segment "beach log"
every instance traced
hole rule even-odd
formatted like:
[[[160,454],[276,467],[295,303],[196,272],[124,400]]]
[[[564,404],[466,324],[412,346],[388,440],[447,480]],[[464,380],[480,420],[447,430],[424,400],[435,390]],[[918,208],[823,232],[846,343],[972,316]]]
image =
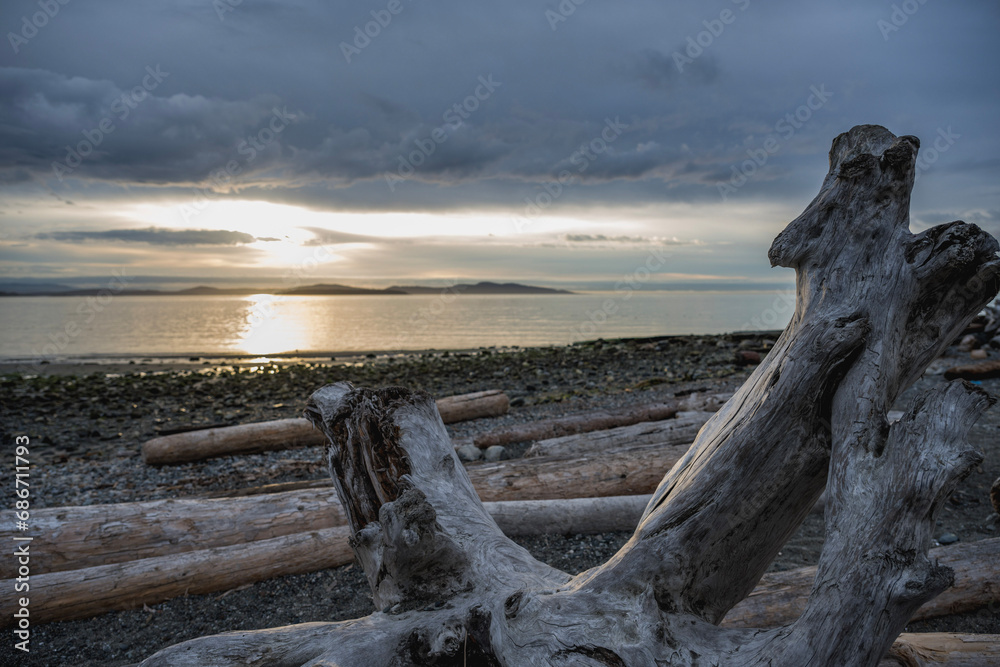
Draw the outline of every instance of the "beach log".
[[[93,565],[56,572],[41,569],[44,574],[32,575],[32,617],[37,622],[64,621],[156,603],[182,595],[212,593],[279,576],[304,573],[344,565],[354,561],[349,545],[350,532],[342,526],[332,526],[248,543],[160,555],[113,564]],[[608,498],[586,498],[558,501],[517,501],[483,504],[504,533],[511,537],[546,534],[579,534],[626,530],[635,526],[650,496],[627,496]],[[1000,554],[1000,538],[933,549],[930,555],[956,569],[955,587],[918,609],[913,621],[973,610],[1000,600],[1000,588],[991,569]],[[750,597],[727,617],[723,625],[769,627],[786,624],[802,611],[817,568],[809,567],[766,575]],[[0,605],[0,616],[8,620],[16,609],[13,598]],[[204,574],[209,563],[219,577]],[[344,513],[336,511],[334,522],[343,521]],[[0,585],[13,586],[13,581],[0,581]]]
[[[342,525],[347,521],[333,488],[322,488],[229,499],[169,499],[138,502],[35,509],[31,514],[32,526],[38,535],[33,539],[31,562],[33,572],[50,573],[258,541]],[[0,579],[12,578],[15,567],[15,559],[0,560]],[[18,533],[5,526],[0,532],[0,540],[8,541]]]
[[[880,667],[930,667],[934,665],[949,665],[949,667],[982,667],[1000,663],[1000,635],[945,633],[903,633],[894,642],[887,656],[878,663]]]
[[[326,442],[323,434],[315,429],[308,420],[300,418],[278,420],[190,431],[161,436],[145,442],[142,446],[143,461],[151,465],[172,465],[230,455],[251,454],[322,445]],[[489,390],[470,394],[445,397],[436,402],[444,423],[451,423],[478,418],[500,416],[509,409],[509,400],[501,390]]]
[[[211,501],[200,507],[184,501],[158,501],[129,504],[129,516],[135,518],[147,508],[154,514],[148,521],[133,521],[149,529],[154,538],[146,544],[139,533],[130,540],[105,540],[64,544],[57,541],[36,545],[31,562],[40,574],[31,576],[32,618],[37,622],[69,620],[156,603],[182,595],[216,592],[276,576],[305,573],[349,563],[353,560],[344,513],[335,499],[321,512],[307,512],[299,522],[278,522],[280,529],[304,529],[277,537],[265,537],[269,532],[248,532],[243,538],[234,530],[210,534],[196,532],[184,533],[180,511],[190,509],[195,521],[205,518]],[[506,535],[577,534],[632,530],[650,496],[624,496],[620,497],[485,503],[486,509]],[[280,507],[326,503],[326,497],[285,498]],[[94,513],[76,526],[62,526],[64,535],[78,536],[94,523]],[[13,598],[0,606],[0,617],[8,620],[16,609]],[[229,515],[228,521],[238,529],[246,517]],[[93,506],[94,511],[113,510],[115,506]],[[166,507],[175,515],[162,522]],[[0,582],[13,591],[13,580]],[[55,559],[50,552],[52,548],[60,550]]]
[[[929,550],[929,559],[954,570],[954,583],[942,593],[918,608],[909,620],[920,620],[970,611],[987,606],[1000,600],[1000,581],[997,576],[997,564],[1000,560],[1000,537],[975,542],[954,544]],[[732,627],[775,627],[794,622],[804,611],[810,591],[815,583],[817,567],[810,566],[779,572],[765,574],[751,594],[734,607],[726,616],[722,625]]]
[[[688,445],[694,441],[698,432],[714,413],[708,412],[680,412],[675,418],[641,423],[609,429],[547,439],[536,442],[525,452],[526,459],[540,456],[598,454],[623,447],[645,445],[661,445],[665,446]]]
[[[329,480],[320,480],[320,487],[229,498],[180,499],[39,509],[32,513],[33,526],[39,529],[32,561],[40,572],[54,572],[255,541],[344,524],[345,515]],[[512,530],[529,530],[529,525],[548,525],[558,532],[600,532],[613,524],[615,530],[632,530],[636,523],[619,522],[620,507],[632,507],[636,500],[600,500],[607,497],[650,494],[655,487],[662,472],[683,455],[687,446],[670,447],[648,446],[625,448],[585,457],[543,457],[470,465],[468,469],[474,488],[484,502],[547,501],[508,506],[502,513]],[[11,577],[16,563],[11,559],[0,561],[0,578]],[[0,530],[0,540],[16,535],[13,527]],[[589,501],[592,511],[583,510]]]
[[[992,360],[979,363],[963,365],[952,367],[945,370],[944,375],[945,379],[950,380],[956,379],[977,380],[996,378],[1000,377],[1000,360]]]
[[[702,396],[696,394],[686,398],[626,407],[615,410],[596,410],[562,417],[540,420],[525,424],[489,431],[475,437],[474,444],[480,448],[521,442],[536,441],[620,427],[645,422],[661,421],[675,417],[679,411],[716,411],[732,394],[711,394]]]
[[[502,390],[488,390],[478,392],[441,398],[436,401],[437,407],[443,422],[447,424],[489,417],[496,417],[506,414],[509,409],[509,399]]]
[[[997,292],[1000,281],[1000,243],[975,225],[954,221],[911,234],[908,222],[919,140],[865,124],[835,137],[820,192],[776,238],[769,251],[770,264],[795,269],[796,305],[787,327],[735,396],[703,427],[691,449],[664,475],[630,540],[608,562],[574,576],[541,563],[503,534],[483,506],[428,395],[399,388],[366,389],[339,382],[314,391],[305,414],[328,436],[328,466],[350,523],[357,560],[368,579],[377,612],[353,622],[208,636],[165,649],[145,660],[141,667],[249,664],[266,651],[271,662],[290,666],[375,664],[640,665],[664,664],[819,665],[877,666],[915,612],[955,583],[956,572],[928,555],[939,511],[953,491],[983,460],[967,440],[971,426],[992,401],[985,392],[968,383],[952,382],[916,394],[900,420],[889,424],[886,413]],[[807,600],[798,618],[778,628],[741,628],[718,625],[749,594],[826,488],[825,540]]]
[[[185,595],[216,592],[279,576],[306,573],[350,563],[354,557],[349,545],[350,527],[341,526],[289,535],[248,543],[51,573],[32,574],[30,581],[30,618],[36,623],[86,618],[111,611],[134,608]],[[0,615],[4,620],[3,625],[9,625],[17,608],[15,596],[4,596],[0,602]],[[13,591],[14,581],[4,580],[0,584]]]

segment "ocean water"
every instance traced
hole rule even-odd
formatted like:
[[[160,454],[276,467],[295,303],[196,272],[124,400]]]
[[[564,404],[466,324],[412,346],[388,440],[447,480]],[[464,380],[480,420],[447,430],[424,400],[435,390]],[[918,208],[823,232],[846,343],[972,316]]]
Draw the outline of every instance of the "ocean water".
[[[71,360],[95,357],[146,357],[298,354],[439,349],[473,349],[478,347],[559,345],[598,338],[637,337],[677,334],[711,334],[742,330],[770,330],[783,328],[792,314],[794,297],[791,291],[635,291],[627,292],[593,292],[570,295],[457,295],[447,292],[430,295],[390,296],[185,296],[15,297],[0,298],[0,360]]]

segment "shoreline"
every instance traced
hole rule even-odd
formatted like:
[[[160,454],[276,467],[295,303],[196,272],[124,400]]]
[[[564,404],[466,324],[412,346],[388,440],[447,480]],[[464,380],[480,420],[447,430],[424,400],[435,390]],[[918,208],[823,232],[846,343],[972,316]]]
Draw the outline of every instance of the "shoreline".
[[[654,344],[661,341],[676,339],[744,340],[758,338],[774,340],[781,334],[781,330],[741,331],[718,334],[680,334],[619,338],[600,338],[559,345],[535,346],[495,345],[487,347],[450,349],[434,348],[419,349],[302,351],[298,350],[267,354],[231,353],[183,353],[131,355],[95,354],[54,358],[0,358],[0,376],[62,376],[93,373],[114,374],[136,373],[149,374],[182,371],[202,372],[234,367],[243,368],[266,365],[348,366],[359,363],[432,357],[471,356],[483,350],[498,354],[547,349],[561,349],[592,346],[596,344]]]

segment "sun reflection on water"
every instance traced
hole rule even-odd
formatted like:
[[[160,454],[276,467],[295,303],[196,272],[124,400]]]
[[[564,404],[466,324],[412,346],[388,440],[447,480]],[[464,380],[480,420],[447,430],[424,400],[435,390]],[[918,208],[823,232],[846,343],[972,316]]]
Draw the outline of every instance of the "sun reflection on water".
[[[256,294],[245,297],[246,305],[242,327],[238,335],[237,347],[240,351],[254,355],[276,354],[308,349],[309,333],[306,323],[302,321],[300,309],[290,308],[287,297],[268,294]]]

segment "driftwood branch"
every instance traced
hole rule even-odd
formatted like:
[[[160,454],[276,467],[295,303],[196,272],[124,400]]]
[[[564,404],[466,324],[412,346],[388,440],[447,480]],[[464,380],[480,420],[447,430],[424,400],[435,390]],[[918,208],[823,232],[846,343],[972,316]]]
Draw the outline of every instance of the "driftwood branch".
[[[892,426],[886,416],[895,400],[998,291],[997,241],[974,225],[955,222],[912,235],[907,226],[918,141],[875,126],[859,126],[833,140],[829,171],[816,198],[776,239],[769,254],[773,264],[796,269],[797,299],[792,321],[750,379],[701,430],[694,445],[661,481],[632,538],[610,562],[574,577],[543,565],[505,538],[482,505],[457,459],[430,398],[395,388],[374,391],[338,384],[314,392],[307,414],[328,436],[330,468],[354,535],[353,547],[369,580],[378,612],[351,625],[280,630],[280,642],[299,651],[281,664],[478,665],[877,665],[915,610],[953,583],[954,571],[927,558],[934,518],[948,494],[979,459],[966,442],[967,429],[989,402],[982,392],[957,382],[923,396]],[[775,555],[825,488],[827,538],[806,607],[791,624],[773,629],[718,627],[725,615],[750,593]],[[243,635],[206,638],[160,652],[144,665],[249,664],[268,638]]]

